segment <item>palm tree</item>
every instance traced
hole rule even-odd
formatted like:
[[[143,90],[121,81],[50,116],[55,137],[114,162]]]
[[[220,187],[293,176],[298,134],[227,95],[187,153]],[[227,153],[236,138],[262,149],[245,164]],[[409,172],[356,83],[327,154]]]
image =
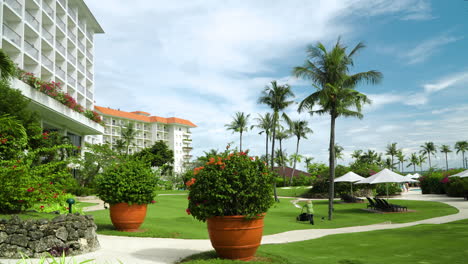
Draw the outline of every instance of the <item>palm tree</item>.
[[[286,132],[281,126],[279,126],[275,129],[276,131],[276,139],[278,140],[279,144],[279,153],[283,153],[282,142],[284,140],[290,137],[290,135],[287,130]],[[286,163],[285,160],[281,160],[283,175],[286,184],[285,167]],[[283,159],[286,157],[287,159],[287,155],[283,155],[277,158],[282,159]]]
[[[436,149],[436,147],[433,142],[425,142],[424,144],[420,146],[423,149],[419,152],[424,155],[427,155],[429,163],[429,169],[431,169],[431,158],[430,160],[431,155],[435,155]]]
[[[465,162],[465,158],[464,155],[467,150],[468,152],[468,141],[460,141],[456,142],[456,143],[454,147],[456,151],[457,149],[456,154],[457,154],[461,152],[462,154],[462,163],[463,168],[466,168]]]
[[[398,150],[398,152],[396,156],[398,160],[399,164],[400,172],[402,172],[404,167],[404,162],[406,161],[405,156],[403,153],[402,149]]]
[[[351,157],[355,159],[355,161],[361,160],[360,159],[363,153],[363,150],[355,150],[351,155]]]
[[[115,141],[114,147],[117,152],[122,155],[122,154],[126,147],[126,142],[124,141],[125,140],[119,139]]]
[[[398,153],[398,150],[396,146],[398,144],[396,143],[392,143],[388,145],[387,146],[385,155],[387,155],[391,156],[391,165],[390,169],[393,169],[394,159],[394,155],[395,157]]]
[[[305,161],[306,165],[306,170],[307,172],[310,165],[314,158],[312,157],[305,157],[304,163]]]
[[[286,108],[295,102],[289,99],[295,96],[291,89],[289,85],[285,84],[286,85],[278,85],[276,81],[272,81],[271,86],[266,86],[262,93],[262,94],[258,100],[258,102],[266,105],[270,107],[273,111],[273,118],[272,116],[273,123],[272,127],[276,128],[277,124],[279,120],[279,112],[283,111]],[[274,154],[274,150],[276,135],[276,130],[277,129],[273,129],[272,133],[272,137],[271,164],[273,167]]]
[[[408,161],[411,162],[406,166],[408,167],[413,166],[414,172],[415,174],[416,172],[416,166],[419,165],[420,161],[419,157],[418,157],[417,153],[412,153]]]
[[[135,138],[137,136],[138,132],[134,127],[134,123],[130,123],[132,122],[128,123],[127,127],[123,128],[122,127],[121,134],[122,139],[125,143],[126,155],[128,155],[129,151],[129,147],[132,142]]]
[[[421,172],[422,170],[422,164],[426,162],[427,158],[427,156],[423,155],[419,155],[418,159],[419,158],[418,166],[419,165],[420,167]]]
[[[343,159],[343,150],[345,149],[337,144],[336,143],[334,147],[335,157],[335,161],[339,159]]]
[[[3,80],[7,81],[11,79],[15,74],[16,72],[16,68],[15,64],[9,57],[1,48],[0,51],[0,78]]]
[[[440,152],[445,154],[446,162],[446,171],[448,171],[448,163],[447,154],[453,151],[449,148],[451,147],[447,145],[442,145],[440,148]]]
[[[230,124],[226,124],[225,127],[227,127],[227,130],[233,130],[233,132],[239,132],[240,134],[240,152],[242,152],[242,136],[243,132],[248,130],[248,119],[250,116],[250,114],[245,115],[243,112],[237,112],[234,117],[233,120]]]
[[[308,122],[303,120],[296,120],[298,121],[293,121],[289,122],[289,132],[296,137],[297,140],[296,147],[295,157],[298,157],[299,145],[300,139],[302,138],[307,139],[307,134],[312,133],[314,132],[308,127]],[[293,176],[296,168],[296,161],[300,161],[300,159],[294,159],[293,168],[290,179],[290,186],[292,183]]]
[[[334,149],[335,141],[335,122],[338,117],[355,117],[362,118],[361,109],[363,105],[371,101],[363,94],[355,90],[356,85],[364,81],[373,84],[378,83],[382,78],[382,74],[377,71],[367,71],[349,75],[349,68],[354,65],[353,58],[357,51],[365,47],[361,42],[347,54],[346,51],[347,47],[341,44],[339,39],[331,51],[327,51],[324,45],[321,42],[314,46],[309,46],[307,50],[307,59],[303,66],[295,67],[292,73],[297,77],[301,77],[312,81],[312,84],[317,90],[305,98],[299,105],[298,112],[308,110],[310,114],[329,114],[331,120],[330,127],[329,160],[330,175],[329,182],[329,196],[328,219],[332,220],[334,193],[335,159],[335,153]],[[317,110],[315,106],[321,107]]]
[[[268,142],[272,128],[273,128],[273,121],[271,113],[267,113],[263,116],[259,114],[259,117],[255,119],[257,123],[256,125],[251,126],[251,130],[254,126],[262,130],[260,132],[259,134],[265,133],[266,139],[265,148],[265,159],[268,166]]]
[[[381,153],[377,153],[376,151],[372,150],[369,149],[368,151],[361,155],[361,156],[360,160],[365,163],[372,164],[380,164],[382,160]]]

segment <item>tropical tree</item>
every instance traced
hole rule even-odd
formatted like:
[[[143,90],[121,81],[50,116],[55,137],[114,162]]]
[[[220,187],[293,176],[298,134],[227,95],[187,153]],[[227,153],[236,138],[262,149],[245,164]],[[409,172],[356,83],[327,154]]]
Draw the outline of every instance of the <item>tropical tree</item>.
[[[354,117],[363,118],[361,111],[363,104],[372,102],[365,95],[355,90],[356,85],[364,81],[373,84],[378,83],[382,78],[382,74],[375,70],[348,75],[350,67],[354,65],[353,56],[360,50],[365,47],[361,42],[348,53],[346,53],[347,47],[341,44],[339,39],[331,51],[327,51],[324,45],[321,42],[314,46],[309,46],[307,50],[307,59],[303,66],[295,67],[292,73],[297,77],[301,77],[312,81],[313,85],[317,90],[305,98],[300,104],[298,110],[301,111],[308,110],[310,114],[329,115],[331,120],[330,128],[329,161],[330,165],[329,192],[329,202],[328,219],[332,220],[334,192],[335,160],[335,153],[334,149],[335,141],[335,122],[338,117]],[[315,106],[321,107],[317,110]]]
[[[121,155],[122,155],[126,147],[126,143],[125,141],[121,139],[117,139],[114,144],[113,146],[116,152],[120,154]]]
[[[392,143],[388,145],[387,144],[386,153],[384,154],[391,156],[391,164],[390,169],[393,169],[394,160],[394,156],[396,156],[398,154],[397,143]]]
[[[270,137],[271,132],[273,128],[273,119],[271,113],[267,113],[263,116],[259,114],[259,118],[255,118],[256,124],[256,125],[251,126],[251,128],[256,127],[261,130],[259,134],[265,133],[265,159],[268,165],[269,162],[268,157],[268,141]]]
[[[312,128],[311,130],[308,126],[308,122],[303,120],[299,120],[295,121],[291,121],[287,123],[289,123],[289,133],[297,138],[296,147],[295,157],[298,157],[299,147],[299,143],[301,138],[307,139],[307,134],[313,133]],[[296,162],[299,161],[300,163],[300,159],[294,159],[293,168],[290,178],[290,184],[291,186],[293,177],[296,167]]]
[[[15,64],[9,57],[1,48],[0,50],[0,77],[2,80],[7,81],[11,79],[16,73],[16,68]]]
[[[420,146],[422,149],[420,151],[421,154],[426,155],[427,155],[429,164],[429,169],[432,168],[431,163],[431,155],[435,155],[436,149],[436,147],[433,142],[425,142],[424,144]]]
[[[411,162],[406,166],[408,167],[413,166],[414,172],[415,174],[416,172],[416,166],[419,165],[420,165],[420,160],[418,155],[416,154],[418,153],[412,153],[411,156],[410,156],[408,161]]]
[[[404,162],[406,161],[405,157],[406,158],[404,154],[403,153],[402,149],[401,149],[399,150],[398,151],[398,152],[396,156],[398,160],[399,164],[399,168],[400,172],[402,172],[404,168]]]
[[[355,161],[361,160],[360,159],[363,154],[363,150],[354,150],[352,154],[351,153],[351,157],[355,159]]]
[[[454,147],[456,151],[456,154],[460,153],[461,151],[462,155],[462,164],[463,168],[464,168],[468,167],[464,164],[466,163],[464,154],[465,154],[466,151],[468,151],[468,141],[459,141],[457,142],[456,142]]]
[[[313,160],[315,158],[311,157],[305,157],[304,163],[305,161],[306,165],[306,171],[308,171],[309,166]]]
[[[420,167],[421,172],[422,170],[422,164],[424,164],[426,162],[427,158],[427,156],[423,155],[419,155],[418,159],[419,158],[418,166],[419,165]]]
[[[343,159],[343,152],[344,148],[343,147],[338,145],[339,144],[335,144],[334,148],[335,154],[335,162],[339,159]]]
[[[123,140],[125,143],[126,155],[130,154],[129,153],[129,149],[130,145],[134,140],[136,137],[138,133],[134,126],[134,123],[130,122],[129,122],[127,126],[121,129],[121,136]]]
[[[361,162],[369,164],[375,164],[380,165],[382,162],[382,154],[377,152],[373,150],[369,150],[361,155],[360,160]]]
[[[264,104],[270,107],[273,111],[272,123],[273,123],[272,127],[276,128],[279,121],[279,113],[286,109],[290,105],[294,103],[294,101],[290,100],[294,95],[289,85],[278,85],[276,81],[272,81],[270,86],[266,86],[258,100],[259,103]],[[275,149],[276,129],[272,129],[272,137],[271,164],[273,167],[274,153]]]
[[[290,137],[290,135],[287,130],[286,132],[281,126],[277,126],[276,131],[276,139],[278,140],[279,146],[279,153],[283,153],[284,151],[282,147],[282,141]],[[283,176],[286,183],[285,168],[286,162],[288,155],[282,155],[277,157],[279,158],[277,159],[281,159],[282,168],[283,172]],[[286,157],[286,161],[285,159]]]
[[[447,145],[443,145],[441,146],[440,147],[440,152],[445,154],[446,162],[446,170],[448,170],[448,159],[447,154],[453,151],[449,148],[451,147]]]
[[[242,153],[242,136],[243,132],[248,130],[248,120],[250,116],[250,114],[245,115],[245,113],[241,112],[237,112],[234,117],[232,122],[230,124],[226,124],[225,127],[227,127],[227,130],[231,130],[234,132],[239,132],[240,136],[240,150]]]

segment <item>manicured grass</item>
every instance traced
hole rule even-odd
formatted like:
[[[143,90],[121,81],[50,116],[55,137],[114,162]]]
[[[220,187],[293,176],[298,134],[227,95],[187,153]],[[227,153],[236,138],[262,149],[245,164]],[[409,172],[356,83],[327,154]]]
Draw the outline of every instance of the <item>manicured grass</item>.
[[[284,199],[269,210],[265,219],[264,235],[279,233],[284,231],[315,228],[315,229],[332,228],[374,224],[386,222],[399,223],[409,222],[456,213],[457,209],[443,203],[419,201],[392,200],[392,203],[403,205],[417,212],[382,214],[378,214],[361,210],[366,207],[366,203],[352,204],[343,204],[339,203],[335,204],[334,221],[326,221],[328,208],[327,201],[314,201],[315,217],[316,225],[311,225],[306,222],[298,222],[294,219],[302,210],[293,206],[290,199]],[[145,221],[141,227],[142,232],[129,233],[116,231],[111,223],[108,210],[95,211],[88,213],[95,216],[95,221],[98,226],[98,233],[102,234],[115,235],[147,237],[195,238],[209,238],[206,229],[206,224],[198,221],[184,212],[187,205],[187,197],[176,195],[166,195],[157,197],[158,203],[149,206]]]
[[[188,194],[188,190],[158,190],[157,192],[158,196],[160,194]]]
[[[49,213],[31,212],[24,212],[20,214],[17,215],[22,219],[52,219],[59,215],[55,214]],[[96,203],[80,202],[75,202],[77,203],[73,205],[74,207],[72,208],[81,208],[96,205]],[[13,214],[0,214],[0,218],[3,218],[10,219]]]
[[[317,239],[299,242],[275,245],[262,245],[256,255],[267,260],[251,263],[288,264],[302,264],[306,263],[327,264],[370,264],[377,263],[382,264],[409,263],[446,264],[444,263],[459,264],[466,263],[468,239],[468,219],[450,223],[437,225],[421,225],[405,228],[348,234],[332,235]],[[188,257],[197,260],[182,262],[189,264],[220,264],[243,263],[227,260],[221,260],[216,258],[213,252],[207,252]]]
[[[277,188],[277,194],[278,196],[291,197],[302,197],[300,196],[306,193],[311,189],[306,187],[308,186],[294,186],[290,187],[283,187]]]

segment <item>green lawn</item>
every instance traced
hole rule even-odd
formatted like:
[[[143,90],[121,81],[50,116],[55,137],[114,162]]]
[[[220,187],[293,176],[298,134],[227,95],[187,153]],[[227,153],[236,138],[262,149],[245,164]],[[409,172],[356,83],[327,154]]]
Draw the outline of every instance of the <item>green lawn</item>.
[[[323,216],[326,220],[327,212],[327,201],[315,201],[314,206],[316,213],[315,219],[316,224],[312,226],[306,222],[296,222],[295,217],[299,214],[301,210],[293,206],[290,199],[281,199],[281,202],[270,209],[265,219],[264,235],[279,233],[290,230],[306,229],[313,228],[334,228],[381,223],[386,222],[399,223],[415,221],[439,216],[457,213],[457,209],[443,203],[419,201],[393,201],[391,202],[406,206],[416,212],[385,214],[379,214],[363,211],[362,208],[366,208],[366,203],[354,204],[345,204],[337,203],[335,206],[334,221],[322,220]],[[176,195],[172,196],[169,195],[165,196],[158,196],[157,203],[153,205],[149,205],[148,212],[144,223],[141,227],[143,232],[138,232],[132,233],[115,231],[111,223],[108,210],[95,211],[88,213],[95,216],[95,221],[98,226],[98,233],[102,234],[115,235],[149,237],[190,238],[194,239],[203,238],[209,238],[206,229],[206,224],[198,221],[186,214],[185,209],[187,205],[187,197]]]
[[[283,187],[277,188],[277,194],[278,196],[291,197],[299,197],[303,194],[307,193],[309,189],[305,186],[294,186],[292,187]]]
[[[421,225],[405,228],[348,234],[332,235],[317,239],[293,243],[273,245],[262,245],[256,255],[264,260],[249,263],[288,264],[303,264],[307,263],[322,264],[392,264],[396,263],[443,264],[447,263],[456,264],[466,263],[466,259],[468,255],[468,219],[460,221],[437,225]],[[183,261],[187,264],[223,264],[246,263],[237,261],[221,260],[216,258],[214,252],[207,252],[189,257],[193,261]]]
[[[48,213],[32,212],[24,212],[20,214],[17,215],[22,219],[51,219],[56,218],[57,214]],[[77,202],[74,206],[73,208],[81,208],[96,205],[96,203],[81,202]],[[12,215],[10,214],[0,214],[0,218],[3,218],[10,219]]]

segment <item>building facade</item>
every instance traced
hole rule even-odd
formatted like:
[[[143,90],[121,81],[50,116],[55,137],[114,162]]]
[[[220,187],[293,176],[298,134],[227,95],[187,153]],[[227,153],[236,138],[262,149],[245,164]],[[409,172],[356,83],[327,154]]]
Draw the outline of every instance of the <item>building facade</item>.
[[[191,157],[192,145],[191,128],[197,127],[191,121],[174,117],[168,118],[153,116],[146,112],[141,111],[129,112],[122,111],[105,107],[95,106],[95,110],[103,116],[104,133],[102,137],[102,142],[107,142],[115,146],[117,140],[122,139],[121,135],[122,129],[132,122],[137,133],[137,135],[130,147],[130,153],[137,152],[145,148],[150,147],[157,141],[163,140],[174,153],[174,172],[183,172],[184,164],[190,161]]]
[[[83,0],[0,0],[0,20],[2,24],[0,31],[1,40],[0,47],[22,70],[32,73],[44,81],[52,81],[60,83],[63,91],[67,93],[86,109],[94,109],[94,34],[105,33]],[[13,80],[12,87],[20,90],[27,97],[32,99],[31,108],[41,114],[43,129],[60,131],[71,138],[75,145],[82,145],[86,135],[102,134],[104,130],[102,126],[79,113],[65,106],[54,99],[42,93],[19,80]]]

